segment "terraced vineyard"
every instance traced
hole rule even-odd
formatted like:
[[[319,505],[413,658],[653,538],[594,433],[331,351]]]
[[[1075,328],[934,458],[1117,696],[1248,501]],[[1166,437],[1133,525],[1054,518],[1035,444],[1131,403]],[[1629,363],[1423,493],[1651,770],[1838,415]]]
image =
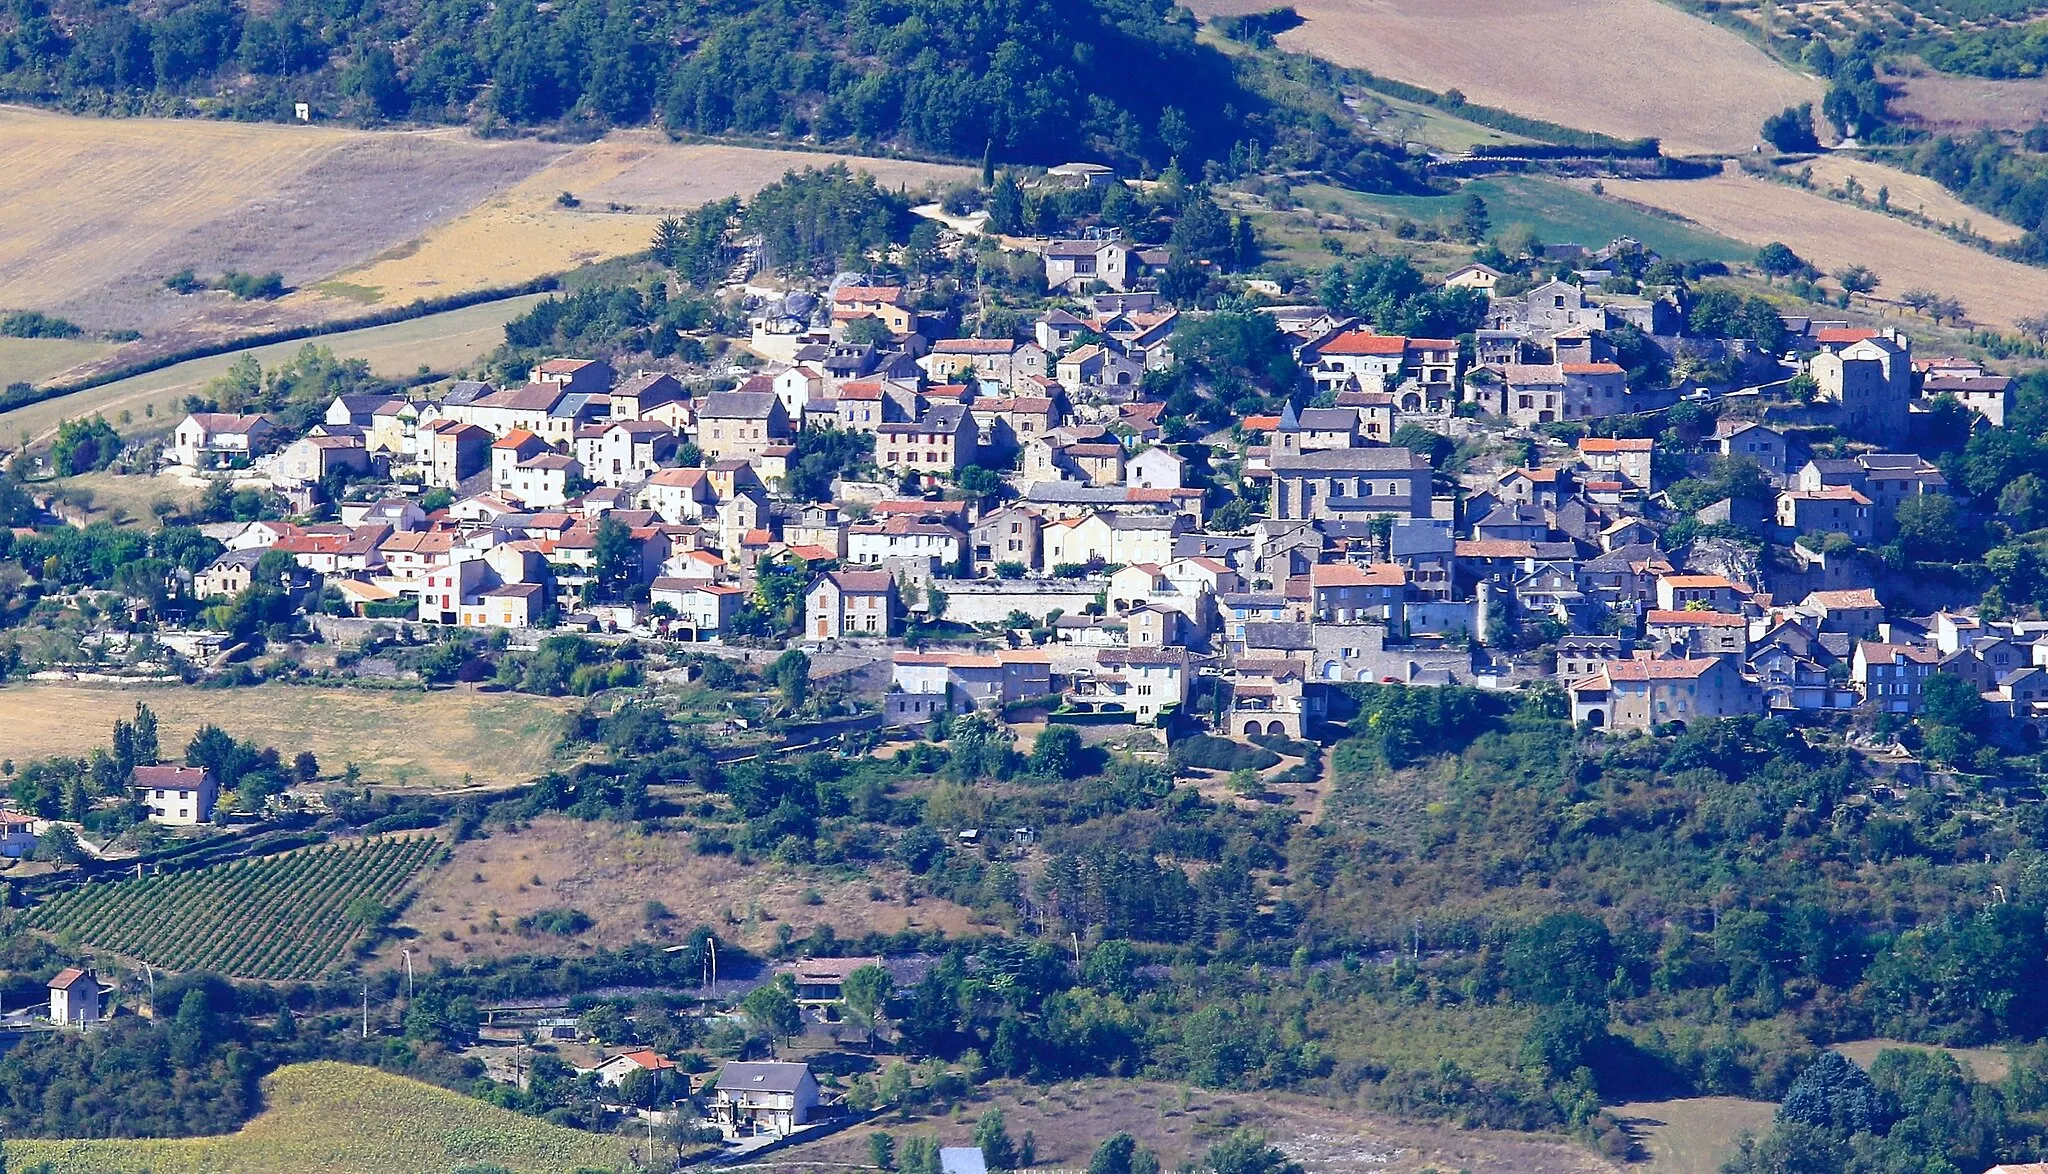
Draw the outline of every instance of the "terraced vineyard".
[[[442,850],[433,837],[381,838],[347,846],[328,846],[182,873],[85,886],[56,897],[34,910],[29,921],[34,927],[176,971],[203,969],[250,979],[300,980],[318,977],[345,959],[348,950]]]

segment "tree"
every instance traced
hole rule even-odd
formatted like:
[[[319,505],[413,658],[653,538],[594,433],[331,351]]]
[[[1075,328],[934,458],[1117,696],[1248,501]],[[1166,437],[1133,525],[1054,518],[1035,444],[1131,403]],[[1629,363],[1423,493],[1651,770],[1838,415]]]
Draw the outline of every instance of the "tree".
[[[886,969],[875,965],[866,965],[858,968],[848,975],[842,986],[842,995],[848,1010],[867,1030],[871,1049],[876,1033],[884,1023],[884,1010],[893,991],[893,978]]]
[[[1304,1174],[1304,1167],[1290,1160],[1284,1152],[1268,1144],[1264,1135],[1248,1130],[1238,1130],[1209,1149],[1201,1160],[1199,1169],[1210,1174]]]
[[[1572,1004],[1605,1009],[1608,983],[1613,973],[1613,951],[1609,933],[1604,923],[1579,913],[1558,913],[1546,917],[1524,928],[1511,942],[1504,960],[1508,986],[1521,998],[1544,1006]]]
[[[894,340],[894,335],[881,319],[873,315],[863,315],[847,323],[843,333],[843,341],[850,345],[885,346]]]
[[[1998,513],[2011,520],[2018,530],[2025,532],[2040,528],[2048,518],[2048,485],[2036,474],[2030,472],[2013,479],[1998,495]]]
[[[1133,1174],[1133,1160],[1140,1148],[1130,1133],[1120,1131],[1101,1142],[1091,1156],[1086,1174]]]
[[[1898,505],[1895,512],[1898,542],[1905,557],[1917,561],[1947,561],[1961,556],[1969,547],[1970,535],[1963,527],[1960,509],[1952,498],[1944,494],[1928,494],[1907,498]]]
[[[1025,227],[1023,189],[1013,172],[1005,170],[997,179],[990,193],[988,227],[996,233],[1015,234],[1023,231]]]
[[[990,1107],[979,1119],[973,1136],[975,1144],[980,1147],[985,1163],[992,1170],[1007,1171],[1017,1168],[1017,1150],[1007,1131],[1005,1118],[1001,1107]]]
[[[1483,241],[1491,226],[1490,213],[1484,200],[1477,193],[1469,194],[1460,205],[1459,228],[1464,239],[1473,243]]]
[[[1924,725],[1948,727],[1972,733],[1981,728],[1986,718],[1986,707],[1981,695],[1972,683],[1950,673],[1937,673],[1930,676],[1923,687],[1923,699],[1919,719]]]
[[[792,648],[785,651],[771,664],[765,676],[777,686],[782,695],[786,708],[793,710],[801,706],[808,695],[810,661],[808,655],[801,650]]]
[[[384,118],[398,118],[406,113],[410,105],[410,97],[398,74],[396,62],[389,48],[377,44],[365,51],[342,78],[344,91],[364,100],[377,115]]]
[[[2048,343],[2048,314],[2035,314],[2017,318],[2014,325],[2027,337],[2037,344]]]
[[[1411,421],[1402,424],[1395,432],[1392,438],[1392,445],[1406,448],[1428,460],[1432,466],[1439,466],[1450,457],[1456,446],[1449,438],[1420,424]]]
[[[1065,725],[1048,725],[1037,737],[1028,760],[1028,769],[1033,773],[1066,780],[1078,778],[1084,773],[1084,750],[1079,733],[1074,727]]]
[[[449,996],[436,986],[431,985],[420,991],[407,1007],[403,1019],[405,1038],[426,1042],[437,1042],[453,1047],[466,1045],[474,1040],[483,1016],[469,995]]]
[[[1810,270],[1811,266],[1784,244],[1773,241],[1760,248],[1754,260],[1757,268],[1771,277],[1784,277]]]
[[[152,710],[145,703],[137,703],[133,738],[134,760],[137,764],[150,765],[158,762],[160,758],[157,720]]]
[[[802,1010],[795,1000],[793,982],[788,974],[782,974],[774,981],[764,984],[748,994],[742,1002],[742,1009],[753,1026],[777,1041],[803,1031]]]
[[[208,994],[204,987],[195,987],[186,991],[180,1002],[171,1028],[170,1041],[172,1058],[181,1068],[197,1067],[212,1050],[215,1033],[215,1022]]]
[[[594,573],[591,586],[593,598],[603,600],[621,600],[638,580],[640,547],[633,539],[629,528],[615,518],[607,517],[600,521],[594,537]]]
[[[122,442],[117,432],[100,414],[87,418],[74,418],[61,422],[52,452],[52,463],[59,475],[68,476],[97,471],[107,468],[120,454]]]
[[[1761,137],[1777,151],[1788,154],[1820,151],[1821,145],[1814,130],[1812,103],[1804,103],[1786,109],[1766,119],[1761,126]]]
[[[1836,1051],[1824,1051],[1794,1079],[1777,1111],[1776,1121],[1802,1124],[1842,1136],[1878,1131],[1886,1123],[1881,1097],[1866,1072]]]
[[[1928,312],[1941,298],[1935,293],[1920,286],[1908,289],[1899,295],[1899,303],[1916,312]]]
[[[885,1131],[878,1131],[869,1135],[868,1144],[870,1164],[884,1171],[893,1169],[895,1162],[895,1141],[892,1135]]]
[[[1834,271],[1832,275],[1847,293],[1854,295],[1871,293],[1881,285],[1881,279],[1873,271],[1862,265],[1851,265]]]

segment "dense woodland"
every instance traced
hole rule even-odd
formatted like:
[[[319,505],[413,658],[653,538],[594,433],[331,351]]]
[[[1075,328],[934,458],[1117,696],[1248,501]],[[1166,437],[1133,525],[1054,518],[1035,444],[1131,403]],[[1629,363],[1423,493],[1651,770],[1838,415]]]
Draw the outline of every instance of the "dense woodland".
[[[196,105],[231,117],[285,120],[296,102],[312,100],[324,115],[366,120],[475,121],[521,127],[659,124],[673,131],[883,145],[955,158],[1051,163],[1084,156],[1157,172],[1177,157],[1191,164],[1286,142],[1306,159],[1346,162],[1363,148],[1331,95],[1304,104],[1288,79],[1197,44],[1193,23],[1173,20],[1162,0],[1010,0],[994,5],[945,0],[866,0],[850,5],[784,0],[769,3],[637,6],[584,0],[565,5],[479,5],[460,0],[294,0],[258,9],[224,0],[197,0],[166,6],[16,0],[0,13],[0,95],[90,112],[177,111]]]

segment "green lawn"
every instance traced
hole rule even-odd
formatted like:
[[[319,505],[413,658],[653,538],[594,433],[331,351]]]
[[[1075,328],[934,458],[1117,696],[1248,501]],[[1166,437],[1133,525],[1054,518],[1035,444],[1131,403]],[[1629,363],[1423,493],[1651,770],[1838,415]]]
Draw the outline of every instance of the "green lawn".
[[[102,357],[114,349],[113,344],[89,339],[23,339],[0,337],[0,386],[18,382],[39,383],[52,376],[88,361]]]
[[[1538,141],[1474,123],[1428,106],[1369,91],[1364,97],[1359,110],[1368,116],[1367,123],[1375,133],[1407,141],[1418,142],[1444,152],[1463,153],[1481,145],[1519,145]],[[1387,112],[1383,117],[1370,118],[1382,108]]]
[[[1452,196],[1400,196],[1358,193],[1330,187],[1303,187],[1295,194],[1315,206],[1342,204],[1360,214],[1404,217],[1418,222],[1456,220],[1466,195],[1478,195],[1486,202],[1495,231],[1526,224],[1545,242],[1602,246],[1618,236],[1632,236],[1663,256],[1678,259],[1748,260],[1756,253],[1753,247],[1686,224],[1638,210],[1549,179],[1530,176],[1496,176],[1471,181]]]

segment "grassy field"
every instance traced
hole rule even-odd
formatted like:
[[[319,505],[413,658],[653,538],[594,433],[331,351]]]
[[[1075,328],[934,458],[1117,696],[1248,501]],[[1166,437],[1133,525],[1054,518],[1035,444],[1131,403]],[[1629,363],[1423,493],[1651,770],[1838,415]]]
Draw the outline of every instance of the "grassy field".
[[[564,949],[619,946],[667,928],[680,935],[703,923],[714,926],[723,937],[757,948],[773,945],[778,927],[787,924],[800,939],[819,926],[830,925],[843,937],[913,928],[960,933],[970,928],[966,910],[928,895],[905,905],[906,872],[892,864],[870,864],[857,871],[795,866],[747,867],[728,856],[699,856],[685,836],[648,836],[609,824],[543,816],[514,831],[499,831],[455,846],[449,865],[430,876],[405,914],[405,923],[421,932],[411,943],[416,963],[526,952],[543,947],[510,931],[517,918],[548,908],[568,906],[587,912],[597,923]],[[647,900],[661,900],[674,918],[650,928],[643,911]],[[396,947],[385,950],[396,962]]]
[[[1884,1039],[1873,1039],[1840,1044],[1832,1048],[1862,1066],[1867,1067],[1883,1051],[1892,1047],[1946,1052],[1970,1068],[1978,1080],[1990,1083],[2001,1083],[2011,1070],[2011,1058],[2005,1049],[1988,1047],[1968,1048],[1943,1048]]]
[[[214,722],[237,738],[277,747],[288,759],[304,748],[314,751],[327,774],[339,773],[349,761],[360,765],[364,782],[433,789],[459,788],[466,775],[479,786],[507,786],[530,780],[553,766],[561,715],[571,707],[567,700],[461,689],[423,693],[275,685],[221,691],[182,686],[113,687],[36,682],[0,688],[0,729],[8,730],[7,755],[18,760],[55,754],[83,754],[107,742],[114,719],[130,715],[136,702],[146,702],[159,717],[166,753],[178,754],[200,725]]]
[[[53,433],[61,420],[100,411],[117,424],[122,410],[132,413],[130,431],[163,427],[178,420],[177,405],[187,395],[201,391],[208,382],[226,371],[242,353],[254,353],[267,368],[285,362],[307,343],[299,340],[190,361],[0,414],[0,438],[10,445],[24,429],[39,439]],[[477,305],[383,326],[325,336],[310,341],[343,357],[362,357],[379,373],[392,377],[411,375],[423,366],[440,373],[459,369],[504,343],[503,325],[546,295],[531,295]]]
[[[1754,145],[1762,120],[1790,105],[1822,98],[1818,80],[1790,72],[1740,36],[1653,0],[1528,0],[1514,4],[1475,4],[1465,0],[1300,0],[1292,6],[1306,22],[1278,37],[1280,46],[1439,91],[1458,89],[1476,102],[1568,126],[1628,138],[1655,136],[1676,152],[1742,152]],[[1200,15],[1264,10],[1268,0],[1201,0],[1194,6]],[[1603,43],[1627,47],[1625,52],[1586,55],[1589,34]]]
[[[1381,94],[1368,94],[1356,109],[1376,133],[1406,142],[1419,142],[1442,152],[1464,153],[1479,145],[1501,146],[1525,144],[1534,141],[1459,118],[1428,106]]]
[[[1418,1174],[1423,1171],[1513,1171],[1517,1174],[1592,1174],[1616,1170],[1586,1147],[1557,1137],[1405,1122],[1350,1103],[1278,1093],[1225,1093],[1143,1081],[1096,1079],[1033,1087],[1004,1082],[991,1085],[992,1097],[944,1120],[897,1123],[884,1120],[852,1129],[769,1160],[778,1168],[830,1169],[867,1163],[867,1135],[877,1129],[888,1129],[898,1137],[936,1132],[943,1145],[970,1145],[975,1122],[990,1104],[1003,1108],[1006,1127],[1014,1138],[1029,1130],[1036,1140],[1037,1168],[1084,1169],[1096,1144],[1114,1132],[1125,1131],[1159,1156],[1163,1169],[1185,1169],[1235,1127],[1258,1130],[1312,1174],[1355,1174],[1363,1170]]]
[[[19,382],[40,383],[82,364],[102,358],[115,349],[113,344],[85,339],[30,339],[0,338],[0,386]]]
[[[159,500],[168,500],[181,509],[189,509],[197,505],[205,493],[203,487],[171,474],[151,475],[123,475],[110,472],[101,472],[39,482],[38,488],[66,492],[74,507],[85,492],[91,494],[85,520],[88,524],[103,521],[119,524],[139,524],[154,528],[158,522],[152,508]]]
[[[913,187],[972,179],[971,169],[901,161],[716,145],[675,144],[653,131],[621,131],[572,152],[514,186],[487,199],[463,215],[338,276],[329,290],[344,299],[401,302],[467,289],[503,286],[646,249],[661,217],[717,199],[749,195],[794,169],[842,161],[888,185]],[[573,209],[558,202],[565,191],[578,201]]]
[[[1929,230],[1872,210],[1859,209],[1795,187],[1732,173],[1712,178],[1686,181],[1607,181],[1608,193],[1683,215],[1708,228],[1757,246],[1778,240],[1824,271],[1862,263],[1883,279],[1876,296],[1889,299],[1910,288],[1922,287],[1960,299],[1972,321],[2010,328],[2017,318],[2041,312],[2048,304],[2048,271],[1997,258]]]
[[[1520,224],[1530,227],[1546,242],[1602,246],[1620,235],[1632,236],[1666,257],[1745,260],[1754,255],[1754,248],[1708,231],[1636,209],[1551,180],[1523,175],[1472,180],[1455,195],[1439,197],[1368,195],[1318,187],[1299,188],[1296,195],[1311,204],[1341,204],[1364,213],[1424,222],[1457,220],[1466,194],[1478,194],[1486,203],[1496,231]]]
[[[1760,1135],[1768,1129],[1776,1108],[1772,1103],[1728,1097],[1703,1097],[1654,1102],[1634,1102],[1613,1107],[1610,1112],[1623,1123],[1649,1158],[1637,1168],[1648,1174],[1719,1174],[1723,1162],[1735,1154],[1737,1137],[1745,1128]]]
[[[1789,171],[1810,168],[1812,183],[1828,190],[1846,190],[1847,181],[1853,178],[1863,191],[1862,199],[1874,205],[1879,189],[1888,189],[1890,208],[1919,214],[1940,225],[1961,226],[1991,241],[2004,242],[2015,240],[2025,234],[2023,229],[1967,204],[1933,180],[1878,163],[1841,155],[1824,155]]]
[[[523,1174],[559,1174],[579,1167],[624,1168],[628,1155],[625,1142],[564,1128],[488,1105],[453,1092],[369,1068],[326,1062],[284,1067],[263,1080],[265,1110],[235,1135],[194,1139],[44,1141],[7,1139],[5,1153],[16,1169],[47,1161],[55,1174],[439,1174],[464,1165],[495,1164]]]
[[[367,900],[384,909],[397,904],[439,852],[437,839],[416,835],[321,847],[180,873],[142,877],[73,889],[34,908],[28,922],[36,929],[174,971],[206,970],[237,978],[310,982],[344,961],[364,933],[375,932],[376,919],[361,917],[355,903]]]

